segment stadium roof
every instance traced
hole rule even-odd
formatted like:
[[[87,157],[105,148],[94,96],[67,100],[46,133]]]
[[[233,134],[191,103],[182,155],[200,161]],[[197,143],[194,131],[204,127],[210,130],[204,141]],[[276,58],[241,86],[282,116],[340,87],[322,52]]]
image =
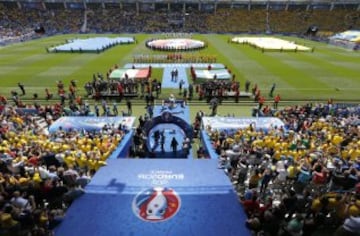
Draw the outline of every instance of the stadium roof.
[[[89,3],[94,2],[105,2],[117,3],[115,2],[124,3],[179,3],[291,3],[308,3],[306,4],[326,3],[345,4],[349,3],[356,4],[360,4],[360,0],[42,0],[45,2],[85,2]],[[0,2],[36,2],[38,1],[26,0],[0,0]]]
[[[360,11],[360,0],[42,0],[41,2],[49,4],[54,3],[66,3],[73,4],[71,3],[80,4],[82,3],[87,4],[97,4],[101,3],[108,4],[123,4],[130,5],[145,4],[143,5],[150,4],[197,4],[206,6],[215,5],[219,4],[233,6],[250,5],[285,5],[289,6],[296,5],[319,6],[338,6],[336,5],[345,6],[354,6]],[[0,2],[21,3],[41,3],[36,0],[0,0]]]

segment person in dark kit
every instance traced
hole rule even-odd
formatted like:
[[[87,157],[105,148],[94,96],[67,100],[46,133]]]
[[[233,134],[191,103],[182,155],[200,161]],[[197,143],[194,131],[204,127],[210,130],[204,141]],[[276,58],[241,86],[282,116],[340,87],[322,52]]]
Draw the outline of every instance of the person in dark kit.
[[[256,82],[252,88],[252,95],[254,95],[255,97],[256,93],[257,89],[258,91],[258,84],[257,86]]]
[[[19,101],[18,93],[15,91],[11,91],[12,98],[13,102],[17,105]]]
[[[219,102],[217,98],[212,98],[210,102],[210,108],[212,111],[211,116],[215,116],[217,113],[217,109]]]
[[[158,90],[159,94],[161,94],[162,84],[159,80],[157,87],[158,85]]]
[[[132,113],[132,104],[130,100],[131,99],[127,99],[126,104],[128,111],[128,115],[131,115]]]
[[[24,85],[19,82],[18,85],[18,86],[20,89],[22,93],[22,95],[25,95],[26,93],[24,86]]]
[[[145,96],[146,105],[148,106],[150,103],[150,96],[151,95],[147,94]]]
[[[59,94],[60,98],[60,102],[63,107],[65,104],[66,97],[65,93],[62,92]]]
[[[179,69],[175,68],[174,73],[174,82],[176,83],[178,79],[178,70]]]
[[[245,92],[249,92],[250,85],[250,81],[248,80],[246,80],[245,85]]]
[[[186,88],[184,88],[183,91],[183,99],[185,103],[187,99],[187,94],[188,92]]]
[[[157,129],[154,133],[154,138],[155,144],[156,146],[159,142],[160,136],[160,131],[158,130]]]
[[[46,100],[50,100],[53,96],[53,95],[47,87],[45,90],[46,98]]]
[[[164,146],[165,142],[165,131],[163,130],[160,135],[160,140],[161,150],[164,154],[165,150]]]
[[[159,81],[158,84],[157,82],[155,86],[156,98],[158,99],[160,94],[161,88],[161,84]]]
[[[183,84],[185,83],[182,78],[179,82],[179,95],[181,95],[182,91]]]
[[[273,94],[275,90],[276,86],[276,85],[274,82],[270,90],[269,95],[271,97],[273,97]]]
[[[117,104],[115,103],[113,103],[113,115],[116,116],[118,115],[118,111]]]
[[[102,100],[101,105],[103,110],[103,114],[105,114],[106,113],[107,103],[105,100]]]
[[[100,112],[99,108],[97,104],[95,104],[94,107],[95,113],[98,118],[100,116]]]
[[[193,96],[193,85],[191,84],[190,83],[188,88],[189,92],[189,100],[191,100]]]
[[[171,147],[174,153],[178,152],[177,151],[178,142],[177,141],[175,137],[173,137],[171,143]]]
[[[149,105],[148,105],[144,108],[146,108],[147,113],[149,116],[149,118],[152,118],[153,116],[153,106]]]
[[[155,96],[151,93],[150,92],[149,101],[150,105],[153,106],[154,106],[155,100]]]
[[[139,123],[139,127],[143,128],[145,123],[146,122],[144,117],[140,115],[140,117],[138,119]]]

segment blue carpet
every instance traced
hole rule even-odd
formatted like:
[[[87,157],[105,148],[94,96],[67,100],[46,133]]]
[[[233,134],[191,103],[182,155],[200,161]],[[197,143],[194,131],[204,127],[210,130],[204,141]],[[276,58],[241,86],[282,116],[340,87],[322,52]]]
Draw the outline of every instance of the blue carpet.
[[[183,82],[183,88],[188,88],[189,86],[189,85],[185,68],[181,67],[177,68],[177,67],[165,67],[163,71],[162,84],[162,88],[173,88],[177,89],[179,88],[179,84],[182,79]],[[178,78],[176,82],[175,81],[171,81],[171,71],[176,68],[178,71]]]
[[[151,159],[117,159],[108,161],[108,166],[101,168],[96,174],[86,189],[86,193],[76,201],[72,205],[68,211],[63,222],[56,231],[56,235],[77,236],[82,235],[93,236],[116,236],[127,235],[138,236],[165,235],[178,236],[205,235],[209,236],[228,235],[241,235],[246,236],[250,234],[244,225],[246,217],[231,184],[223,171],[217,168],[217,160],[199,160],[179,159],[173,160]],[[161,211],[157,211],[158,215],[154,218],[152,209],[161,206]],[[141,207],[146,210],[146,215],[139,215],[137,210]],[[160,187],[169,189],[153,188]],[[155,202],[160,205],[153,204]]]

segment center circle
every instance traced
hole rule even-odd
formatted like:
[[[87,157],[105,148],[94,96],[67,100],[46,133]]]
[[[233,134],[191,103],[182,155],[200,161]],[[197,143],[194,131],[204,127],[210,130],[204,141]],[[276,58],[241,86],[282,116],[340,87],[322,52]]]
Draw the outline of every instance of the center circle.
[[[201,49],[205,47],[205,42],[198,40],[186,38],[177,38],[173,39],[152,39],[147,41],[146,44],[147,47],[153,50],[170,51],[184,51],[188,50]]]

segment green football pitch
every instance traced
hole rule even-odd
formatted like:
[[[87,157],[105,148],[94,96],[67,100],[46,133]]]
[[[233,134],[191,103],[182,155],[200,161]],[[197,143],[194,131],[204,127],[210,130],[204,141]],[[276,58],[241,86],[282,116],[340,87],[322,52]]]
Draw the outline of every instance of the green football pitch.
[[[326,100],[331,97],[336,101],[360,101],[360,53],[322,43],[297,38],[281,37],[308,47],[315,48],[314,52],[262,52],[247,45],[228,43],[228,39],[235,36],[229,35],[210,35],[193,35],[194,38],[206,41],[209,46],[205,49],[195,52],[204,55],[216,55],[218,63],[224,64],[235,74],[243,89],[246,80],[250,80],[252,84],[257,83],[263,95],[267,95],[273,83],[277,83],[275,93],[280,93],[282,100]],[[67,86],[70,80],[77,80],[82,93],[86,93],[83,88],[84,83],[91,80],[93,74],[99,72],[104,74],[115,64],[122,66],[133,61],[133,56],[137,54],[159,54],[159,52],[153,52],[145,47],[145,40],[158,37],[157,35],[141,34],[132,35],[126,34],[117,36],[134,36],[137,40],[138,44],[120,45],[99,54],[95,53],[47,53],[46,48],[55,45],[63,44],[68,39],[97,36],[99,35],[65,35],[43,38],[31,41],[0,47],[0,94],[9,97],[11,89],[19,91],[16,83],[20,82],[24,84],[27,92],[27,97],[31,98],[33,93],[38,93],[40,98],[45,96],[45,87],[56,93],[56,81],[62,80]],[[155,75],[161,79],[162,71],[156,71]],[[108,35],[112,38],[116,35]]]

